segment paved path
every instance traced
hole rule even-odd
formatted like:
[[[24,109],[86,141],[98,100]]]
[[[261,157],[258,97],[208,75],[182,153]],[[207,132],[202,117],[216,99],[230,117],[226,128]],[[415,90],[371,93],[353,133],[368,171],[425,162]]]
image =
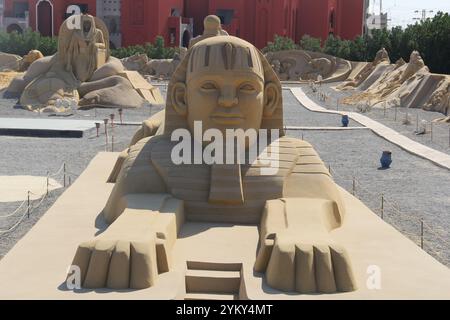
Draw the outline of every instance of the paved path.
[[[54,119],[42,118],[38,119],[34,118],[0,118],[0,135],[7,135],[29,136],[50,137],[69,137],[82,138],[83,133],[95,128],[95,121],[91,120],[58,119]]]
[[[314,127],[296,126],[285,126],[285,129],[288,130],[294,130],[311,131],[315,131],[313,130],[320,131],[328,131],[326,130],[337,131],[356,130],[367,130],[370,128],[364,127]]]
[[[295,88],[290,88],[291,91],[296,98],[303,106],[311,111],[316,112],[338,114],[347,114],[351,119],[370,129],[376,134],[390,142],[413,154],[428,160],[443,168],[450,169],[450,155],[438,151],[423,145],[408,138],[394,130],[361,114],[354,112],[333,111],[320,106],[310,99],[304,92],[302,88],[297,87]]]

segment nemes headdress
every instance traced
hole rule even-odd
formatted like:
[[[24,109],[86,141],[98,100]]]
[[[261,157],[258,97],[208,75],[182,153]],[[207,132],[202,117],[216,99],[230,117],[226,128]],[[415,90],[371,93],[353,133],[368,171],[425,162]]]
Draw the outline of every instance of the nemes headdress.
[[[230,36],[216,36],[205,39],[197,43],[187,52],[186,56],[174,73],[169,84],[168,88],[166,104],[166,115],[164,133],[169,134],[174,130],[180,128],[187,128],[186,119],[178,114],[173,107],[172,95],[175,84],[180,82],[187,84],[194,77],[207,73],[216,72],[220,73],[227,72],[253,71],[265,84],[270,83],[274,83],[279,91],[277,106],[274,113],[271,117],[263,118],[261,129],[279,129],[283,135],[283,116],[282,105],[281,84],[276,74],[262,53],[255,47],[246,41],[236,37]]]

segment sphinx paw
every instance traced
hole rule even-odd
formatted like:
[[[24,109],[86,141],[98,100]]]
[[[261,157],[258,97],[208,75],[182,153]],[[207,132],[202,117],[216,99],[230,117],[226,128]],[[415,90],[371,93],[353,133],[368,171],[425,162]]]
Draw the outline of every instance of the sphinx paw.
[[[155,240],[136,241],[108,240],[100,239],[84,243],[79,246],[71,265],[80,267],[82,287],[90,289],[104,288],[119,289],[143,289],[153,286],[157,278],[158,274],[156,256]]]
[[[354,278],[349,256],[344,248],[338,245],[330,243],[313,243],[297,241],[290,239],[277,238],[274,245],[266,271],[266,277],[267,283],[272,287],[284,291],[295,291],[301,293],[331,293],[352,291],[356,290],[356,284]]]

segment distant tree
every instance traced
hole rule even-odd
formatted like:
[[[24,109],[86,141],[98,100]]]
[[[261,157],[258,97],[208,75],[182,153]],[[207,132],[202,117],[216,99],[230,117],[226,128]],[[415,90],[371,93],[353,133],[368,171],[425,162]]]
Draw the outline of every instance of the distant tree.
[[[333,36],[335,35],[330,34],[324,44],[323,52],[330,55],[335,56],[339,56],[339,52],[341,44],[341,40],[337,37]]]
[[[284,37],[277,35],[275,35],[274,40],[273,42],[268,42],[267,46],[261,51],[266,52],[274,52],[278,51],[291,50],[298,49],[298,47],[292,39],[288,37]]]
[[[137,45],[119,48],[111,50],[111,54],[115,57],[120,59],[128,57],[137,54],[145,54],[151,59],[169,59],[174,57],[177,52],[179,52],[178,48],[169,47],[165,47],[164,38],[161,36],[157,36],[154,43],[146,43],[143,45]]]
[[[300,41],[300,48],[304,50],[316,52],[320,52],[322,50],[321,43],[321,39],[319,38],[315,38],[308,35],[304,35]]]

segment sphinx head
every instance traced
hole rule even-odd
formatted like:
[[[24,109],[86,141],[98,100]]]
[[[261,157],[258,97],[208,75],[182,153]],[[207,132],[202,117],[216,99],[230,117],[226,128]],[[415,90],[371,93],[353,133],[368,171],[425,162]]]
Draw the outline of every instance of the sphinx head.
[[[180,68],[178,68],[169,86],[167,107],[175,110],[176,114],[184,120],[188,129],[193,132],[194,122],[201,121],[203,131],[210,129],[218,129],[223,133],[228,129],[258,130],[262,128],[273,129],[282,127],[282,117],[280,121],[282,100],[281,95],[281,86],[278,79],[267,61],[259,51],[251,44],[238,38],[229,36],[218,36],[203,40],[190,49]],[[273,124],[273,118],[278,109],[277,116],[278,124]]]

